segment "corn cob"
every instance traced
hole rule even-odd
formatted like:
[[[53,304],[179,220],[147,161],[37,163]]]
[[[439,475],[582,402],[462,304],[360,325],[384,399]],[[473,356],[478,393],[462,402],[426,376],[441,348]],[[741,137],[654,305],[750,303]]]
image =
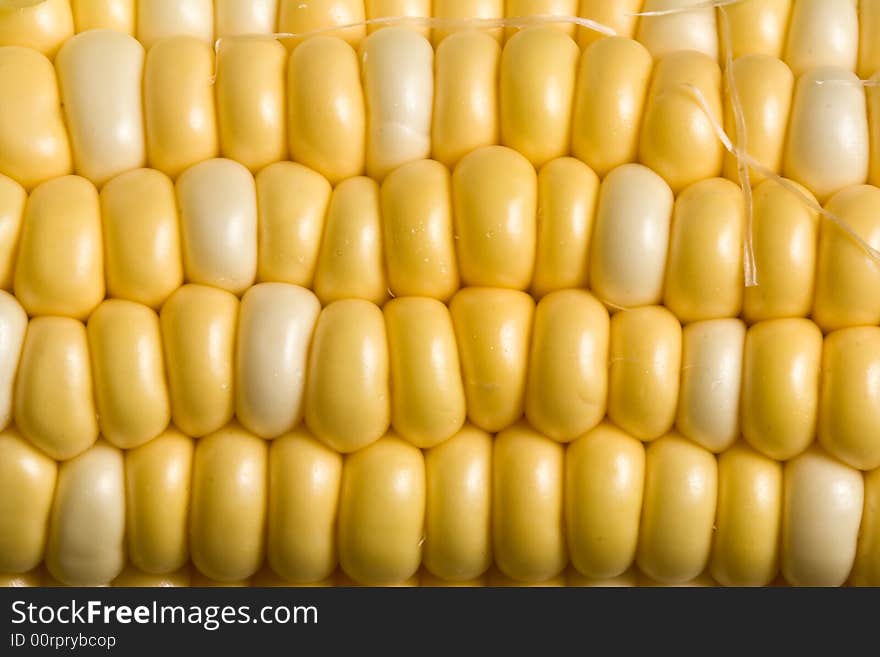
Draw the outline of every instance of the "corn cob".
[[[0,95],[13,101],[0,115],[0,322],[0,571],[5,584],[176,585],[769,585],[781,576],[792,585],[879,585],[880,399],[873,382],[880,320],[877,280],[880,91],[865,79],[880,67],[873,38],[880,14],[870,1],[745,0],[718,9],[695,2],[437,2],[159,0],[152,2],[49,0],[26,8],[0,8]],[[753,255],[757,286],[743,267],[743,250]],[[611,26],[611,39],[571,17]]]

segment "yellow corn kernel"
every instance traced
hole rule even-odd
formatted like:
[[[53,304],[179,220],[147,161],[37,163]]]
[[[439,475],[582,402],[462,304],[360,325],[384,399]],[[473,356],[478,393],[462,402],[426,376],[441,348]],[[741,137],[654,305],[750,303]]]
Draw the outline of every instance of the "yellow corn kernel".
[[[640,570],[653,579],[663,584],[680,584],[696,578],[707,567],[710,554],[717,497],[717,464],[712,454],[675,433],[671,433],[648,445],[646,453],[646,473],[637,562]]]
[[[593,578],[584,576],[575,567],[571,567],[566,571],[565,586],[570,587],[597,587],[601,588],[636,587],[638,580],[638,574],[636,568],[631,568],[616,577],[604,578]]]
[[[0,291],[0,430],[4,429],[10,422],[13,414],[13,393],[28,322],[27,316],[24,310],[16,299],[5,291]]]
[[[351,298],[365,299],[380,304],[386,299],[388,289],[383,260],[382,233],[379,186],[375,180],[365,177],[356,177],[345,180],[334,189],[329,202],[313,283],[314,291],[323,304],[342,299]]]
[[[593,168],[598,175],[603,177],[616,167],[637,160],[640,127],[653,64],[651,54],[638,41],[616,37],[601,40],[586,48],[581,58],[574,102],[571,149],[573,154]]]
[[[61,97],[72,149],[75,172],[89,179],[98,186],[122,172],[144,166],[146,162],[146,152],[142,106],[142,76],[144,65],[144,48],[132,36],[108,30],[97,30],[80,34],[69,39],[59,51],[56,61]]]
[[[745,324],[737,319],[721,319],[694,323],[684,328],[682,336],[682,355],[681,378],[676,427],[680,433],[713,453],[719,453],[729,448],[736,440],[740,434],[739,413],[743,355],[746,330]]]
[[[689,185],[702,179],[720,175],[723,161],[723,148],[715,133],[712,125],[722,123],[721,76],[717,62],[705,54],[692,51],[677,51],[663,57],[657,62],[646,102],[639,146],[639,160],[662,176],[676,194]]]
[[[135,0],[71,0],[75,28],[77,33],[97,29],[108,29],[131,35],[135,34]]]
[[[384,179],[381,189],[381,220],[383,227],[383,243],[390,291],[393,296],[424,296],[447,300],[459,287],[458,267],[453,239],[453,228],[450,173],[441,163],[431,160],[418,160],[399,167]]]
[[[338,528],[338,546],[340,563],[346,574],[360,584],[385,585],[401,583],[417,573],[421,559],[423,528],[426,502],[425,466],[421,450],[390,434],[347,458],[343,469]]]
[[[563,516],[564,478],[564,449],[562,445],[541,435],[524,424],[516,424],[500,432],[494,440],[492,485],[493,523],[493,541],[496,566],[508,577],[527,583],[541,582],[559,575],[565,567],[568,561]]]
[[[601,300],[613,306],[629,307],[659,303],[662,296],[674,195],[664,180],[648,168],[638,164],[627,164],[615,169],[606,176],[600,187],[589,261],[589,277],[591,290]]]
[[[173,182],[161,172],[150,169],[138,169],[117,176],[102,188],[100,196],[107,289],[109,296],[130,300],[158,309],[171,293],[183,283],[178,217]]]
[[[724,7],[720,11],[725,13],[731,39],[728,44],[724,31],[725,17],[719,16],[718,20],[722,54],[729,52],[734,60],[753,54],[767,55],[777,58],[782,56],[789,22],[792,0],[744,0]]]
[[[497,116],[498,94],[498,76],[501,50],[496,39],[481,31],[456,32],[436,46],[435,61],[435,88],[432,121],[432,157],[451,168],[465,155],[472,150],[497,143],[499,130]]]
[[[164,431],[170,420],[170,404],[163,363],[159,319],[155,311],[145,306],[126,300],[114,299],[103,302],[90,316],[87,327],[94,382],[96,406],[101,433],[110,443],[123,449],[133,448],[151,440]]]
[[[432,41],[435,46],[439,46],[446,37],[454,33],[469,30],[468,19],[501,19],[504,15],[504,0],[432,0],[432,11],[434,18],[450,23],[450,25],[443,27],[435,27],[432,31]],[[503,41],[504,29],[499,27],[486,30],[486,32],[499,42]]]
[[[239,163],[226,159],[212,159],[193,166],[181,175],[176,184],[177,197],[180,214],[181,235],[184,269],[187,282],[215,286],[238,295],[252,285],[256,277],[257,261],[257,200],[255,182],[249,171]]]
[[[420,297],[406,297],[392,300],[383,308],[388,338],[391,381],[391,423],[397,433],[417,447],[429,448],[453,436],[463,425],[465,418],[465,398],[453,325],[448,309],[438,300]]]
[[[22,186],[11,178],[0,174],[0,289],[11,291],[13,287],[14,270],[27,195]]]
[[[464,288],[452,298],[449,306],[454,325],[462,369],[468,419],[479,428],[491,432],[496,432],[510,425],[523,415],[529,347],[535,303],[531,297],[520,291],[486,288]]]
[[[24,47],[2,47],[0,51],[0,97],[4,97],[4,109],[0,117],[0,172],[29,189],[49,179],[70,173],[72,169],[70,148],[63,120],[55,72],[50,61],[38,52]]]
[[[289,431],[302,420],[307,357],[312,335],[320,310],[320,304],[312,292],[303,288],[281,283],[263,283],[250,288],[242,297],[237,332],[237,347],[235,365],[236,416],[244,427],[261,437],[272,438]]]
[[[864,88],[858,83],[855,74],[839,68],[818,68],[810,70],[801,76],[796,84],[789,125],[783,168],[783,174],[804,185],[823,203],[831,196],[842,189],[867,182],[869,168],[869,135]]]
[[[530,424],[543,434],[559,442],[569,442],[597,425],[605,415],[608,387],[607,369],[609,345],[609,318],[607,309],[589,293],[582,290],[560,290],[547,295],[537,304],[533,326],[525,403],[525,414]]]
[[[431,118],[433,102],[433,51],[428,40],[420,34],[404,27],[390,27],[373,33],[364,40],[360,53],[367,122],[366,141],[366,169],[371,178],[380,180],[392,170],[407,162],[428,157],[431,149]]]
[[[312,287],[324,225],[325,215],[331,195],[331,186],[324,177],[302,165],[290,162],[278,162],[263,169],[255,178],[256,185],[258,216],[258,255],[257,280],[288,283],[305,287]]]
[[[371,20],[387,18],[398,19],[402,18],[417,19],[426,19],[431,17],[431,0],[364,0],[366,19]],[[412,24],[404,22],[403,25],[427,37],[429,36],[429,26],[417,23],[414,19]],[[379,29],[383,29],[384,25],[380,23],[367,26],[367,32],[371,33]]]
[[[675,9],[682,9],[679,12],[656,16],[640,16],[637,39],[651,52],[655,59],[676,51],[696,51],[704,54],[713,59],[718,59],[719,48],[715,12],[713,7],[705,7],[701,0],[645,0],[642,11],[647,12]]]
[[[322,581],[331,576],[337,564],[336,525],[344,458],[318,441],[306,430],[298,429],[273,441],[269,453],[268,561],[269,565],[283,579],[296,583],[310,583]]]
[[[663,303],[684,323],[695,321],[739,316],[741,310],[743,292],[742,239],[744,229],[745,213],[742,191],[737,185],[723,178],[709,178],[689,186],[677,197],[674,207]]]
[[[825,339],[822,357],[818,435],[819,442],[830,455],[857,469],[870,470],[880,467],[880,392],[876,384],[876,373],[880,367],[880,327],[856,327],[833,332]]]
[[[500,121],[501,143],[518,151],[537,168],[556,157],[567,155],[571,132],[571,115],[579,55],[578,47],[571,38],[553,26],[537,26],[519,31],[508,40],[502,53],[500,68]]]
[[[679,374],[681,363],[682,329],[677,319],[665,308],[658,306],[648,306],[642,308],[621,311],[612,317],[610,327],[610,351],[608,416],[618,426],[640,440],[649,441],[660,437],[671,428],[675,417],[679,393]]]
[[[219,155],[219,145],[212,78],[214,71],[214,55],[209,44],[195,37],[180,36],[163,39],[148,51],[145,62],[143,92],[147,159],[150,166],[174,178],[188,167]]]
[[[286,120],[286,79],[287,51],[281,43],[272,37],[239,37],[221,41],[217,54],[216,101],[221,155],[239,162],[254,172],[273,162],[286,159],[287,151]]]
[[[608,423],[603,423],[568,446],[566,454],[565,516],[567,538],[573,566],[581,576],[597,580],[613,579],[624,574],[634,561],[638,539],[640,514],[642,506],[645,463],[645,449],[639,441]]]
[[[87,180],[74,176],[64,176],[42,184],[32,192],[26,205],[17,257],[14,284],[15,295],[30,315],[62,315],[84,319],[105,295],[99,200],[94,186]]]
[[[341,38],[356,47],[365,35],[365,28],[362,24],[366,17],[363,0],[312,0],[305,2],[298,0],[279,0],[277,28],[279,33],[302,34],[319,30],[323,33],[329,29],[337,26],[342,29],[331,31],[332,36]],[[298,39],[284,42],[290,45],[298,47],[303,39]]]
[[[812,306],[815,283],[817,244],[819,233],[819,218],[816,212],[795,195],[773,180],[767,180],[754,188],[752,198],[752,241],[758,285],[745,288],[743,302],[743,316],[750,323],[770,319],[807,316]],[[793,181],[787,181],[809,199],[813,198],[810,192]]]
[[[139,447],[125,452],[125,465],[128,556],[132,564],[147,573],[170,574],[185,566],[189,556],[187,520],[190,507],[190,493],[193,457],[195,442],[172,427],[155,439]]]
[[[613,29],[618,37],[632,38],[635,33],[638,19],[637,14],[642,10],[643,0],[616,0],[612,2],[605,0],[580,0],[577,15],[582,18],[590,19]],[[594,30],[584,27],[578,27],[578,44],[584,50],[595,41],[605,39],[604,35]]]
[[[820,227],[816,273],[815,292],[812,315],[817,324],[825,331],[860,325],[875,325],[880,322],[880,272],[874,259],[867,254],[840,228],[829,220],[823,219]],[[838,217],[875,249],[880,247],[880,215],[876,212],[880,198],[880,189],[866,185],[847,188],[836,194],[826,205],[826,209]]]
[[[801,0],[793,3],[789,24],[785,54],[785,60],[797,77],[814,68],[830,66],[855,71],[857,66],[859,43],[859,22],[857,0]]]
[[[146,572],[129,563],[128,563],[117,577],[111,582],[110,586],[115,587],[144,588],[189,587],[191,583],[191,574],[189,568],[183,568],[175,572],[160,574],[154,574]]]
[[[459,584],[477,579],[488,569],[492,561],[491,536],[492,436],[468,424],[451,438],[426,452],[425,457],[427,496],[423,564],[429,572],[438,578]]]
[[[590,243],[599,188],[599,178],[587,165],[573,158],[565,157],[553,160],[542,167],[538,173],[537,227],[535,265],[531,288],[532,295],[539,298],[556,290],[586,287],[588,272],[588,259]]]
[[[872,0],[859,1],[858,14],[859,21],[858,38],[859,50],[857,72],[860,78],[868,78],[880,69],[880,39],[878,35],[880,31],[880,6]]]
[[[239,301],[230,293],[215,288],[198,285],[185,285],[172,294],[161,310],[160,322],[170,394],[173,423],[188,435],[200,437],[219,429],[232,418],[234,407],[233,378],[233,357]]]
[[[74,34],[74,25],[73,16],[69,0],[46,0],[23,7],[8,7],[0,8],[0,46],[15,45],[34,49],[52,59],[62,44]]]
[[[55,460],[68,460],[88,449],[98,437],[98,427],[93,399],[92,378],[85,327],[74,319],[57,317],[41,317],[31,320],[27,330],[15,384],[14,405],[15,423],[24,436]]]
[[[319,315],[309,354],[306,389],[305,410],[306,423],[319,439],[336,451],[347,453],[361,449],[380,438],[386,431],[390,422],[389,362],[387,337],[382,311],[372,303],[359,299],[347,299],[331,303]]]
[[[233,423],[198,441],[194,452],[189,532],[192,561],[201,572],[210,578],[223,582],[232,582],[250,577],[258,570],[264,558],[267,519],[268,473],[268,444]]]
[[[59,466],[56,490],[51,515],[46,553],[46,564],[52,577],[67,585],[90,586],[109,584],[121,571],[125,562],[124,542],[125,522],[125,490],[122,451],[100,440],[88,450]]]
[[[462,282],[465,286],[488,286],[505,288],[526,289],[531,282],[535,262],[537,195],[537,175],[531,164],[516,151],[502,146],[490,146],[474,151],[462,158],[456,166],[452,178],[453,211],[458,259]]]
[[[859,534],[856,559],[851,576],[851,582],[856,586],[880,586],[880,469],[864,474],[865,498],[864,511],[862,516]]]
[[[350,45],[335,37],[318,35],[299,45],[291,55],[288,65],[288,80],[287,131],[291,158],[309,167],[324,176],[333,184],[350,177],[362,174],[365,166],[365,103],[360,78],[357,55]]]
[[[279,0],[214,0],[214,20],[216,39],[234,36],[260,34],[271,34],[275,32],[275,26]]]
[[[794,586],[842,586],[850,573],[856,556],[857,538],[863,510],[864,484],[861,473],[831,458],[816,446],[784,465],[784,503],[782,517],[782,571],[788,583]]]
[[[14,588],[37,587],[43,585],[42,569],[37,569],[24,573],[8,573],[0,574],[0,588]]]
[[[149,0],[137,2],[137,37],[147,51],[158,41],[167,37],[178,36],[194,37],[206,43],[212,43],[214,39],[214,16],[212,0]]]
[[[48,522],[56,481],[57,463],[28,443],[14,428],[0,432],[0,509],[0,572],[14,574],[25,573],[36,567],[42,560],[46,543]]]
[[[867,87],[866,91],[867,97],[869,124],[869,147],[870,153],[869,178],[869,182],[874,185],[880,185],[880,69],[876,74],[870,78],[873,86]]]
[[[734,85],[745,129],[745,135],[739,135],[731,92],[726,88],[724,110],[724,126],[728,135],[753,158],[773,172],[778,173],[782,167],[786,133],[791,107],[794,84],[794,77],[789,68],[780,60],[767,55],[757,54],[746,56],[734,62],[728,82]],[[725,152],[724,175],[739,184],[738,160],[730,152]],[[750,184],[755,185],[764,180],[765,175],[750,167]]]
[[[779,460],[787,460],[796,456],[807,448],[815,436],[819,397],[819,379],[822,348],[822,334],[816,325],[805,319],[796,318],[764,321],[751,327],[746,336],[743,369],[741,416],[742,433],[750,445],[766,456]]]
[[[718,499],[711,565],[711,573],[715,580],[726,586],[767,586],[776,576],[779,566],[779,544],[783,486],[783,472],[782,465],[756,452],[743,443],[739,443],[718,456]]]

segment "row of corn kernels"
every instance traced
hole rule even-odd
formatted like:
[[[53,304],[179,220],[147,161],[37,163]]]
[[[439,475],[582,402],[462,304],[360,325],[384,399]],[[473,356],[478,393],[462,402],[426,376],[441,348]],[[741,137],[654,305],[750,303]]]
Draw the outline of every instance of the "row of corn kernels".
[[[603,581],[624,575],[634,564],[651,579],[668,584],[689,582],[705,571],[723,585],[767,585],[781,572],[791,585],[880,585],[880,469],[864,475],[814,447],[783,465],[739,443],[717,457],[672,432],[646,446],[611,424],[601,424],[566,447],[523,424],[512,425],[494,437],[468,425],[447,442],[424,452],[392,434],[349,456],[339,455],[300,429],[269,443],[232,424],[196,442],[172,429],[146,445],[124,452],[102,441],[60,466],[32,447],[12,429],[0,434],[0,489],[5,507],[0,519],[0,572],[25,573],[44,560],[52,577],[65,584],[101,585],[116,579],[128,559],[135,569],[160,575],[175,573],[191,559],[202,575],[224,583],[250,579],[266,562],[282,581],[307,583],[326,581],[339,566],[356,583],[388,585],[406,582],[423,566],[437,579],[467,582],[481,577],[493,563],[505,576],[520,582],[542,582],[562,574],[569,562],[584,577]]]
[[[446,301],[463,285],[529,290],[537,299],[554,290],[587,287],[610,307],[623,308],[663,303],[684,323],[742,315],[748,322],[811,315],[823,331],[880,323],[880,273],[872,259],[847,234],[773,179],[754,188],[751,227],[759,281],[756,287],[743,286],[743,236],[747,225],[740,188],[726,179],[712,178],[692,184],[675,198],[662,178],[641,164],[626,164],[611,171],[601,183],[588,166],[569,156],[552,160],[537,171],[513,149],[489,145],[464,156],[452,172],[436,161],[420,160],[400,166],[380,184],[364,176],[344,180],[334,188],[319,174],[291,161],[272,164],[255,176],[232,160],[210,159],[187,169],[175,183],[159,171],[140,169],[120,174],[98,191],[86,178],[65,175],[37,186],[29,195],[13,180],[0,176],[0,287],[13,292],[30,316],[57,315],[85,319],[106,295],[158,308],[184,281],[214,286],[240,295],[256,282],[283,282],[313,289],[322,304],[345,298],[362,298],[382,305],[389,297],[426,296]],[[875,246],[880,235],[880,189],[858,184],[835,194],[825,206]]]
[[[336,27],[345,28],[334,32],[356,46],[366,34],[382,25],[357,25],[369,20],[398,17],[427,18],[456,21],[499,19],[506,17],[541,16],[579,17],[596,21],[614,30],[617,35],[637,38],[656,56],[677,50],[697,50],[713,57],[724,56],[728,33],[731,55],[764,54],[783,58],[797,72],[818,66],[840,66],[867,76],[880,68],[880,11],[875,0],[744,0],[732,3],[717,11],[698,0],[471,0],[462,3],[449,0],[175,0],[48,0],[31,8],[0,9],[0,45],[22,45],[35,48],[50,56],[73,34],[94,29],[111,29],[135,36],[147,48],[166,36],[190,36],[211,43],[216,39],[240,35],[283,33],[299,34]],[[602,34],[582,27],[577,34],[579,44],[586,47]],[[456,25],[439,25],[431,31],[435,45],[455,29]],[[575,37],[576,24],[563,21],[555,27]],[[657,12],[672,9],[685,10],[673,15],[637,16],[641,12]],[[496,27],[486,30],[500,40],[504,32]],[[427,35],[429,26],[412,23],[412,27]]]
[[[767,457],[785,461],[805,451],[816,437],[830,453],[858,470],[880,468],[880,395],[873,379],[880,364],[880,326],[848,328],[823,336],[814,323],[802,318],[763,321],[748,328],[738,319],[700,321],[683,328],[667,309],[655,305],[619,312],[612,317],[588,291],[554,291],[538,302],[518,290],[463,288],[446,306],[434,299],[411,297],[392,300],[382,309],[364,300],[340,300],[322,309],[309,290],[273,282],[252,287],[240,301],[230,293],[206,286],[186,285],[174,292],[158,315],[146,306],[123,300],[105,300],[90,317],[87,328],[72,318],[38,317],[29,323],[13,297],[2,292],[3,359],[2,424],[12,421],[31,442],[53,458],[66,461],[85,450],[101,435],[118,447],[131,448],[151,441],[172,422],[189,436],[202,436],[217,430],[234,418],[260,437],[272,438],[292,429],[302,421],[330,448],[347,454],[377,441],[390,427],[416,447],[429,448],[452,437],[467,419],[481,429],[495,433],[525,417],[541,432],[560,443],[574,440],[606,417],[641,441],[655,440],[673,428],[715,453],[725,450],[740,436]]]
[[[53,65],[36,51],[17,47],[0,48],[0,94],[9,104],[0,118],[0,171],[29,188],[45,180],[74,171],[100,185],[121,172],[148,165],[175,177],[188,166],[219,155],[241,162],[253,172],[288,157],[319,172],[333,183],[365,172],[378,181],[403,163],[431,156],[450,167],[475,148],[500,142],[520,152],[536,167],[571,152],[602,177],[619,165],[638,160],[661,175],[676,194],[693,182],[723,174],[738,181],[737,159],[725,153],[716,126],[736,136],[733,102],[723,100],[721,70],[715,61],[698,51],[677,51],[655,60],[639,42],[622,38],[599,40],[581,55],[570,37],[548,26],[519,31],[501,50],[492,38],[479,32],[460,33],[433,51],[425,37],[404,28],[384,28],[366,38],[359,56],[343,40],[325,36],[310,38],[291,53],[271,38],[235,38],[220,44],[215,70],[211,46],[187,37],[161,41],[145,58],[142,46],[130,36],[106,31],[88,31],[67,41]],[[813,68],[796,80],[786,63],[763,54],[738,59],[732,69],[747,135],[747,150],[765,167],[801,183],[822,202],[844,187],[880,180],[880,86],[864,88],[852,74],[840,68]]]

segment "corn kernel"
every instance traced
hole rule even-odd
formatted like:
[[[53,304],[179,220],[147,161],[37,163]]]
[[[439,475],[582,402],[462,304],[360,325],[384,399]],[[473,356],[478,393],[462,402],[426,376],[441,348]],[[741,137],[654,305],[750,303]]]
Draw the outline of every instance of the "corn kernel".
[[[108,29],[131,35],[135,34],[135,0],[71,0],[75,28],[77,33],[95,29]]]
[[[715,12],[714,8],[702,6],[701,0],[645,0],[642,11],[648,12],[678,9],[683,11],[657,16],[644,16],[640,18],[637,32],[639,41],[646,46],[655,58],[659,58],[670,53],[680,51],[694,51],[702,53],[713,59],[717,59],[719,50]]]
[[[178,216],[173,184],[169,178],[160,172],[150,169],[137,169],[114,178],[102,188],[100,195],[107,290],[109,296],[135,301],[156,309],[183,283]]]
[[[278,575],[288,581],[298,583],[315,583],[330,577],[337,565],[336,524],[344,459],[341,455],[323,445],[304,429],[298,429],[276,439],[270,447],[269,456],[268,562]]]
[[[725,17],[719,16],[719,30],[722,44],[721,53],[729,53],[734,60],[751,55],[766,55],[777,58],[782,56],[791,12],[792,0],[743,0],[724,7],[720,11],[725,14],[730,34],[730,42],[725,38],[724,25]]]
[[[116,299],[103,302],[90,316],[87,327],[93,374],[96,406],[101,433],[110,443],[123,449],[133,448],[148,442],[164,431],[170,421],[171,410],[163,363],[159,319],[156,312],[147,307],[130,301]]]
[[[718,499],[711,565],[712,576],[721,584],[727,586],[767,586],[776,576],[779,566],[780,521],[782,512],[783,470],[782,465],[756,452],[743,443],[738,443],[718,457]]]
[[[278,0],[214,0],[214,22],[217,39],[234,36],[275,33],[276,20],[278,9]]]
[[[580,290],[561,290],[547,295],[537,304],[533,326],[525,403],[525,414],[531,425],[548,437],[561,442],[569,442],[597,425],[605,415],[608,387],[609,318],[606,308],[588,292]]]
[[[12,179],[0,174],[0,289],[11,291],[13,287],[13,279],[20,235],[27,196],[25,190],[16,182]]]
[[[468,419],[479,428],[493,433],[510,425],[523,415],[528,355],[535,303],[531,297],[520,291],[485,288],[464,288],[453,297],[449,306],[454,325],[464,381]]]
[[[0,515],[0,572],[11,574],[21,574],[33,569],[42,561],[46,544],[48,523],[57,476],[57,463],[31,445],[14,428],[0,432]]]
[[[796,76],[819,67],[837,67],[855,72],[857,66],[859,42],[859,22],[857,0],[801,0],[793,3],[789,23],[785,59]]]
[[[638,18],[636,14],[642,10],[643,0],[616,0],[612,2],[605,0],[580,0],[577,15],[583,18],[589,19],[612,28],[619,37],[632,38],[635,34]],[[602,40],[604,35],[594,30],[584,27],[578,27],[578,44],[584,50],[595,41]]]
[[[448,309],[438,300],[427,298],[411,297],[392,300],[383,308],[389,345],[391,384],[391,423],[397,433],[417,447],[429,448],[453,436],[463,425],[465,418],[465,396],[452,321]]]
[[[682,584],[700,575],[709,563],[717,490],[717,466],[712,454],[672,432],[648,446],[646,454],[646,473],[637,562],[640,570],[653,579],[663,584]]]
[[[277,27],[280,33],[302,34],[318,30],[325,31],[336,26],[342,28],[329,33],[333,36],[338,37],[356,47],[364,36],[365,28],[362,24],[366,17],[363,0],[311,0],[307,3],[300,0],[279,0]],[[303,42],[301,38],[285,42],[297,48]]]
[[[214,42],[214,13],[212,0],[149,0],[137,3],[137,37],[147,51],[158,41],[167,37],[180,36],[194,37],[206,43]]]
[[[625,574],[635,560],[642,504],[645,464],[645,449],[639,441],[609,423],[603,423],[569,445],[566,454],[565,497],[565,516],[567,539],[573,565],[580,576],[598,580],[613,579]]]
[[[493,543],[496,565],[505,576],[526,583],[541,582],[559,575],[565,567],[568,561],[563,520],[564,474],[564,447],[522,424],[516,424],[500,432],[495,439],[493,454]]]
[[[649,441],[661,436],[671,429],[675,416],[679,393],[679,374],[681,363],[682,330],[678,320],[666,309],[657,305],[619,312],[612,317],[610,327],[610,355],[608,403],[608,418],[621,428],[640,440]]]
[[[161,310],[160,321],[171,402],[172,418],[175,425],[189,436],[200,437],[219,429],[232,418],[234,407],[234,346],[239,302],[230,292],[199,285],[184,285],[172,294]]]
[[[15,384],[14,403],[15,423],[24,436],[55,460],[69,459],[87,450],[99,436],[93,397],[92,375],[89,359],[86,329],[80,322],[69,318],[55,317],[40,317],[32,320],[28,327]]]
[[[386,585],[404,582],[418,571],[421,558],[426,499],[425,466],[421,451],[391,434],[347,458],[343,471],[338,526],[339,561],[346,574],[359,584]]]
[[[0,46],[14,45],[35,49],[50,58],[54,57],[57,51],[74,33],[74,25],[73,16],[69,0],[46,0],[26,7],[8,7],[0,8]]]
[[[386,431],[390,422],[389,364],[388,345],[382,311],[372,303],[359,299],[344,299],[330,304],[319,314],[308,361],[305,407],[305,418],[308,426],[320,440],[333,449],[345,453],[356,451],[379,439]]]
[[[159,575],[169,575],[184,567],[189,557],[188,522],[193,457],[195,442],[174,428],[170,428],[153,440],[125,453],[125,463],[127,551],[130,562],[144,572]]]
[[[428,573],[447,581],[447,585],[464,585],[480,577],[492,564],[491,536],[492,436],[468,424],[451,438],[427,451],[425,457],[427,495],[423,562]]]
[[[303,288],[281,283],[265,283],[251,287],[242,298],[238,320],[235,371],[236,416],[243,426],[260,437],[272,438],[289,431],[301,421],[304,413],[303,404],[309,346],[320,309],[320,304],[312,292]]]
[[[346,178],[362,174],[365,166],[365,138],[366,114],[364,97],[361,85],[357,56],[351,46],[338,38],[320,35],[303,42],[291,55],[288,66],[288,80],[287,131],[291,158],[325,176],[333,185]]]
[[[78,586],[108,585],[122,570],[124,565],[125,495],[122,451],[100,440],[88,450],[60,466],[49,526],[49,535],[46,553],[46,564],[51,575],[64,584]]]

